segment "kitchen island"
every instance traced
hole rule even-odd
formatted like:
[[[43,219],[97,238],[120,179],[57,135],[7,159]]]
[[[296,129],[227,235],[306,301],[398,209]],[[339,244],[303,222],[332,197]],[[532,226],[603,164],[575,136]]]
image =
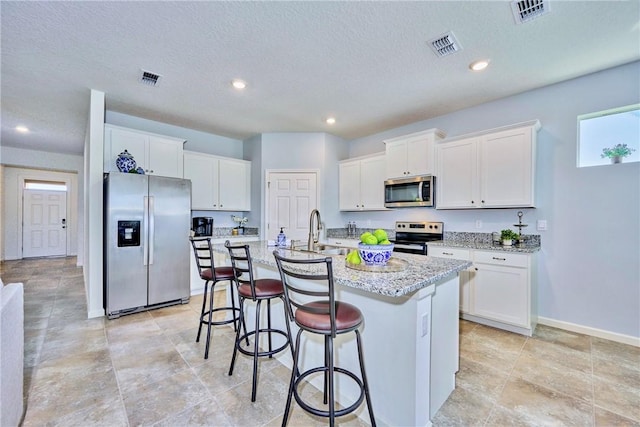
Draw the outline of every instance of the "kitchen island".
[[[459,287],[457,273],[472,265],[467,261],[435,258],[415,255],[394,253],[393,257],[406,261],[405,269],[398,272],[369,272],[356,270],[346,267],[343,255],[333,256],[334,278],[336,285],[336,299],[348,302],[360,308],[365,319],[362,333],[365,363],[376,422],[380,425],[407,426],[430,426],[430,420],[455,387],[455,373],[458,369],[458,319]],[[261,241],[248,243],[253,261],[256,278],[279,278],[272,247]],[[359,373],[355,340],[351,333],[337,338],[335,342],[336,365]],[[321,365],[323,361],[323,342],[321,337],[303,334],[301,369]],[[352,403],[359,393],[356,385],[349,379],[337,377],[336,386],[338,400],[345,405]],[[283,256],[290,258],[317,258],[325,255],[286,249],[278,249]],[[284,328],[284,315],[279,302],[272,305],[272,321],[275,327]],[[291,353],[283,352],[278,355],[279,361],[288,366],[292,366]],[[318,389],[322,388],[322,377],[318,376],[311,381]],[[213,245],[215,252],[227,253],[225,245]],[[247,323],[252,326],[254,320],[249,309]],[[362,405],[357,414],[366,413],[366,408]]]

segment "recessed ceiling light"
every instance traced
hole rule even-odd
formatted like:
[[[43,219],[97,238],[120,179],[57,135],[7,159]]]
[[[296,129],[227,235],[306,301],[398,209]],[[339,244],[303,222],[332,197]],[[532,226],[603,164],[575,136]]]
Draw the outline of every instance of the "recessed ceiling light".
[[[469,68],[473,71],[481,71],[487,68],[489,64],[489,60],[481,60],[473,62],[469,66]]]
[[[29,130],[26,126],[18,125],[20,126],[16,126],[15,129],[17,132],[24,133],[28,133],[29,131]]]
[[[232,82],[232,86],[237,89],[240,90],[245,89],[246,87],[246,82],[242,80],[238,79],[234,79]]]
[[[336,119],[333,117],[329,117],[326,119],[326,123],[330,125],[332,125],[336,123]]]

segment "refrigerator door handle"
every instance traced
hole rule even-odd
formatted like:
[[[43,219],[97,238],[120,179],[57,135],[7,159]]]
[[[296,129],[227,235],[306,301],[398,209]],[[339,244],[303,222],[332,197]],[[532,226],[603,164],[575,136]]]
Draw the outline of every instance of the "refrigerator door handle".
[[[154,242],[155,228],[154,205],[154,199],[153,195],[148,197],[149,203],[148,201],[149,209],[149,236],[148,243],[149,247],[148,252],[149,253],[148,258],[148,264],[153,266],[154,258]]]
[[[145,224],[143,227],[144,232],[143,237],[143,265],[146,266],[148,265],[149,257],[149,234],[148,230],[149,208],[149,197],[144,195],[143,212],[143,220]]]

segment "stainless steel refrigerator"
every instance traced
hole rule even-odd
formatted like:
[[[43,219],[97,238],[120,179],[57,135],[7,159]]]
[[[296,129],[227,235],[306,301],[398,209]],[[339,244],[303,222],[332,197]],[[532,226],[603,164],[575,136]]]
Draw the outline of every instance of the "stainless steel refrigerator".
[[[109,318],[116,318],[122,315],[189,301],[190,283],[189,237],[191,217],[190,208],[191,181],[182,179],[126,173],[112,173],[104,176],[104,307]]]

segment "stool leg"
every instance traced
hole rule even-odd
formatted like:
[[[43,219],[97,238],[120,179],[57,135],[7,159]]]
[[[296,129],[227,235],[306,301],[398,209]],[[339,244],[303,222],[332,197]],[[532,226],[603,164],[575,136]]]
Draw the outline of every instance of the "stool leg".
[[[327,349],[328,359],[328,374],[329,396],[329,415],[330,427],[334,427],[335,423],[335,404],[334,381],[334,371],[333,348],[333,337],[329,335],[325,336],[325,341]]]
[[[268,332],[268,349],[270,353],[272,350],[272,343],[271,322],[271,308],[270,299],[268,299],[267,302],[267,312]],[[272,354],[269,354],[268,358],[272,358]]]
[[[231,297],[232,311],[232,315],[234,327],[234,332],[236,331],[238,326],[237,324],[238,318],[237,320],[236,310],[235,299],[234,290],[234,286],[235,284],[233,279],[230,279],[229,282],[230,293]]]
[[[209,281],[205,281],[204,289],[204,293],[202,305],[201,314],[199,320],[199,324],[198,333],[197,335],[196,342],[199,342],[202,326],[202,317],[204,316],[205,312],[206,303],[207,297],[207,293]]]
[[[232,375],[238,350],[240,343],[240,334],[241,328],[244,324],[244,298],[240,296],[239,301],[240,314],[239,321],[239,326],[236,332],[236,335],[234,343],[234,348],[230,365],[230,368],[228,374],[230,376]],[[246,325],[245,327],[245,334],[246,332]]]
[[[325,370],[324,368],[323,389],[323,403],[326,404],[328,403],[328,378],[329,374],[328,373],[329,363],[328,342],[329,336],[325,334],[324,339],[324,364]]]
[[[366,377],[361,341],[361,337],[359,332],[357,329],[355,330],[356,336],[358,349],[358,354],[361,372],[364,389],[366,401],[372,427],[376,427],[376,424],[373,412],[370,396],[367,378]]]
[[[210,344],[210,339],[212,323],[213,310],[214,298],[214,292],[215,282],[213,282],[211,289],[209,293],[210,300],[209,305],[208,322],[207,329],[207,333],[204,359],[208,359],[209,348]]]
[[[258,356],[259,344],[260,318],[260,306],[262,301],[258,299],[256,307],[256,319],[254,341],[254,346],[253,369],[252,392],[251,401],[255,402],[256,398],[257,382]]]
[[[300,328],[297,334],[295,346],[295,351],[292,346],[293,358],[293,363],[292,370],[289,387],[288,395],[282,422],[282,427],[286,427],[291,406],[292,400],[295,381],[298,371],[298,361],[300,342],[300,338],[302,331]]]

